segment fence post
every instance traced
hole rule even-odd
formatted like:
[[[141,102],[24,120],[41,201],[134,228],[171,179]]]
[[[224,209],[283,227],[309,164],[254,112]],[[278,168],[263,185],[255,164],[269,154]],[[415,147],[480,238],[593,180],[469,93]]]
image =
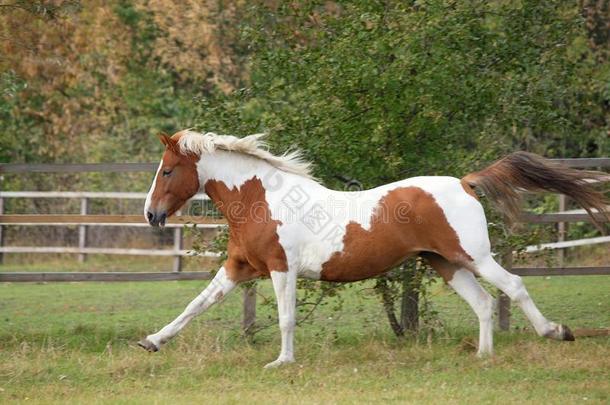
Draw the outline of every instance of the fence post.
[[[4,201],[3,197],[0,197],[0,215],[4,214]],[[3,247],[4,240],[3,239],[3,228],[1,224],[0,227],[0,247]],[[4,264],[4,253],[0,251],[0,264]],[[3,176],[0,176],[0,191],[2,191],[2,185],[4,178]]]
[[[498,325],[500,330],[506,331],[510,329],[511,301],[509,297],[502,291],[498,289]],[[501,262],[502,265],[506,270],[510,272],[512,268],[512,248],[509,246],[506,252],[502,255]]]
[[[566,222],[558,222],[557,226],[558,232],[558,242],[561,242],[565,240],[566,230]],[[564,267],[564,258],[565,256],[564,249],[559,248],[561,249],[557,249],[557,265],[560,267]],[[562,212],[566,210],[566,196],[563,194],[559,194],[559,212]]]
[[[243,314],[242,327],[245,334],[249,335],[255,323],[256,319],[256,286],[254,283],[253,285],[244,289],[243,304]]]
[[[183,237],[182,239],[183,233],[182,226],[174,228],[173,241],[173,247],[176,254],[173,260],[172,272],[181,272],[182,268],[182,256],[180,255],[180,251],[183,246]],[[181,215],[181,211],[177,211],[175,215]]]
[[[87,225],[79,225],[79,236],[78,243],[79,249],[84,249],[87,244]],[[87,215],[88,211],[88,198],[84,197],[81,200],[80,215]],[[79,263],[85,263],[87,257],[85,253],[79,253],[78,258]]]

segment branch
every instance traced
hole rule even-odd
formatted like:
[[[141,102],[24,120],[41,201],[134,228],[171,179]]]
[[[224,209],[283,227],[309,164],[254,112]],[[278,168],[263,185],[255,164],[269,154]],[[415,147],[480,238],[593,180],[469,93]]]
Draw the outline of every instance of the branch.
[[[377,288],[381,293],[383,304],[384,309],[388,318],[388,320],[393,331],[397,337],[404,336],[404,329],[402,325],[398,322],[395,312],[393,299],[387,286],[387,280],[378,280]]]
[[[326,294],[325,292],[322,292],[318,298],[314,304],[313,302],[313,306],[304,318],[297,322],[297,326],[303,323],[309,318],[316,308],[320,305]]]

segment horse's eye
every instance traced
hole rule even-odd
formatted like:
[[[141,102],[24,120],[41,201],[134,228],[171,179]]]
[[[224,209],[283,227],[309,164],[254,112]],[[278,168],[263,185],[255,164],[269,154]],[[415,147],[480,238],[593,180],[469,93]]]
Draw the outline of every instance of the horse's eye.
[[[163,173],[162,173],[164,177],[168,177],[172,172],[172,170],[163,170]]]

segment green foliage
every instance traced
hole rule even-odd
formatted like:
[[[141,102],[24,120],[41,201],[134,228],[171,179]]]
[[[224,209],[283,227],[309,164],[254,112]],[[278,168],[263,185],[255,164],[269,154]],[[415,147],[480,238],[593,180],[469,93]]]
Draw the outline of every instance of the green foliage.
[[[419,174],[446,174],[461,175],[506,151],[521,147],[550,156],[565,155],[579,156],[603,153],[608,141],[599,134],[608,128],[590,128],[582,120],[583,113],[600,102],[600,81],[589,74],[595,67],[586,61],[588,50],[581,46],[585,31],[577,8],[562,2],[452,2],[433,0],[414,3],[399,1],[380,2],[358,1],[339,5],[333,12],[319,2],[283,3],[274,9],[259,5],[252,8],[251,20],[244,23],[244,39],[252,48],[251,85],[228,97],[203,100],[201,127],[229,133],[245,133],[267,130],[277,146],[300,145],[318,166],[318,175],[332,185],[336,175],[350,175],[368,186]],[[604,78],[603,69],[596,69]]]
[[[220,261],[226,260],[228,256],[227,253],[227,249],[229,238],[229,231],[228,227],[222,227],[218,232],[213,239],[209,242],[201,241],[201,239],[195,239],[193,246],[193,250],[198,252],[202,252],[207,250],[213,252],[220,254]],[[196,228],[192,228],[184,227],[196,236],[202,237],[203,233],[196,232]]]

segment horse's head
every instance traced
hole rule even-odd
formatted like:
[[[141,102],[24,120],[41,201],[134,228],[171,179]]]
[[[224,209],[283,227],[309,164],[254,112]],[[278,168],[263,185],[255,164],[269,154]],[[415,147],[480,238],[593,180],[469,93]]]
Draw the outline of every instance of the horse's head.
[[[173,214],[199,190],[199,182],[196,165],[198,157],[189,153],[183,153],[180,149],[178,142],[181,134],[177,133],[171,137],[165,134],[158,135],[165,148],[161,162],[154,178],[145,203],[144,215],[151,226],[163,226],[167,218]]]

